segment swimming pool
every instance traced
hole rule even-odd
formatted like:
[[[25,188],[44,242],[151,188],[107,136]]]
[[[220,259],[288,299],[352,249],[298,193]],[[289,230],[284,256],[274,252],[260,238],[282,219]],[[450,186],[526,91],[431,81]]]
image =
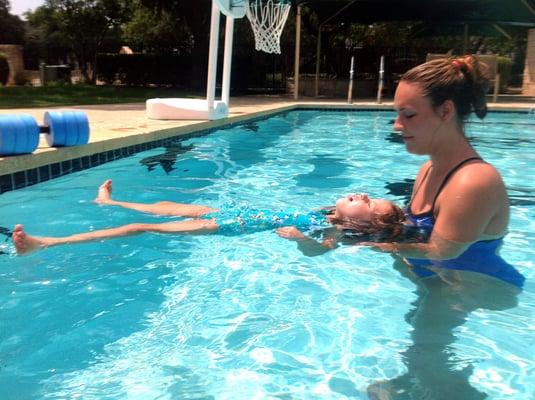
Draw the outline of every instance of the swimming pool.
[[[535,317],[534,257],[535,253],[535,115],[514,113],[491,113],[485,122],[472,121],[467,128],[477,150],[503,174],[512,202],[512,222],[501,254],[528,278],[522,293],[489,278],[467,275],[465,287],[441,285],[423,288],[407,279],[389,255],[349,245],[317,257],[303,257],[294,244],[269,231],[231,238],[216,235],[191,237],[148,235],[49,249],[17,258],[9,241],[3,242],[0,260],[0,393],[1,399],[137,399],[366,398],[367,387],[380,387],[402,400],[410,391],[416,398],[437,399],[441,398],[478,399],[485,393],[490,399],[535,398],[535,361],[533,356]],[[93,204],[97,187],[107,178],[113,179],[116,199],[145,202],[167,200],[219,206],[230,203],[244,203],[260,208],[314,208],[333,203],[339,196],[356,190],[405,202],[422,157],[410,156],[392,130],[393,112],[292,111],[145,152],[0,196],[0,221],[5,228],[21,222],[30,233],[38,235],[63,235],[138,221],[162,221],[167,219]]]

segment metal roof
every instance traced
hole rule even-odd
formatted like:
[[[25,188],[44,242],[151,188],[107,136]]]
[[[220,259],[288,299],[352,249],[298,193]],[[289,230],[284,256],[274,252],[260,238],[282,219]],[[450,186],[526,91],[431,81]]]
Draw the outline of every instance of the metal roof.
[[[393,21],[419,21],[431,23],[484,23],[531,28],[535,28],[535,0],[297,0],[296,4],[310,8],[317,14],[320,23],[338,23],[342,22],[367,23]]]

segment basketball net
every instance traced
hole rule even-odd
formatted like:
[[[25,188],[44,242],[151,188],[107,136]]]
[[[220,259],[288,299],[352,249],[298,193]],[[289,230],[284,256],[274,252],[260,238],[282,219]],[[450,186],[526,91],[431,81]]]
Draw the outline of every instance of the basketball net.
[[[288,17],[291,6],[290,2],[267,0],[249,0],[246,10],[246,14],[251,24],[255,39],[255,49],[258,51],[263,51],[267,53],[281,54],[280,43],[280,38],[286,21]]]

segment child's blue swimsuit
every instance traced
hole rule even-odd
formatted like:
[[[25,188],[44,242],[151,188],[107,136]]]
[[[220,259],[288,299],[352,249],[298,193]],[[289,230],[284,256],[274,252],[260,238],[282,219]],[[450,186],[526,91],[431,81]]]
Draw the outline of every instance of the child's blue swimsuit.
[[[225,206],[215,212],[200,217],[203,219],[215,219],[219,227],[218,233],[228,235],[234,235],[274,229],[286,226],[294,226],[298,229],[303,231],[316,229],[331,226],[326,219],[325,212],[321,211],[314,211],[305,213],[297,211],[283,211],[263,210],[244,207]]]

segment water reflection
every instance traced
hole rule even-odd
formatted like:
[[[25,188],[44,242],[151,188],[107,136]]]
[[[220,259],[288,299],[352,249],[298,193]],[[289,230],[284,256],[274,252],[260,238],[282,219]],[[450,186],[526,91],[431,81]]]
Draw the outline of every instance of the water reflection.
[[[397,132],[390,132],[386,135],[385,136],[385,140],[386,140],[392,143],[396,143],[403,144],[404,142],[401,134]]]
[[[295,179],[297,185],[303,187],[328,188],[350,187],[352,180],[345,178],[339,178],[338,176],[342,175],[351,167],[346,163],[344,158],[340,158],[323,155],[319,155],[307,160],[307,163],[313,165],[313,169],[310,173],[296,175]]]
[[[457,328],[463,325],[472,312],[481,309],[500,311],[515,307],[518,302],[517,297],[520,291],[514,286],[477,273],[453,272],[447,281],[438,277],[415,280],[403,261],[396,261],[394,267],[404,276],[415,282],[417,298],[404,318],[412,327],[411,335],[412,343],[402,355],[407,372],[393,379],[374,383],[368,387],[368,398],[373,399],[386,399],[399,400],[408,399],[449,400],[453,399],[474,400],[484,399],[488,396],[471,385],[469,381],[473,368],[469,360],[454,352]]]
[[[412,189],[415,181],[414,179],[405,179],[401,182],[390,182],[385,185],[385,188],[388,190],[386,194],[398,197],[403,197],[404,203],[408,203],[410,199],[412,193]]]
[[[158,166],[161,166],[164,171],[168,174],[175,169],[175,165],[178,156],[192,150],[195,146],[191,145],[184,146],[179,142],[171,144],[165,146],[165,152],[160,154],[143,158],[139,162],[143,165],[147,166],[149,172],[153,170]]]

